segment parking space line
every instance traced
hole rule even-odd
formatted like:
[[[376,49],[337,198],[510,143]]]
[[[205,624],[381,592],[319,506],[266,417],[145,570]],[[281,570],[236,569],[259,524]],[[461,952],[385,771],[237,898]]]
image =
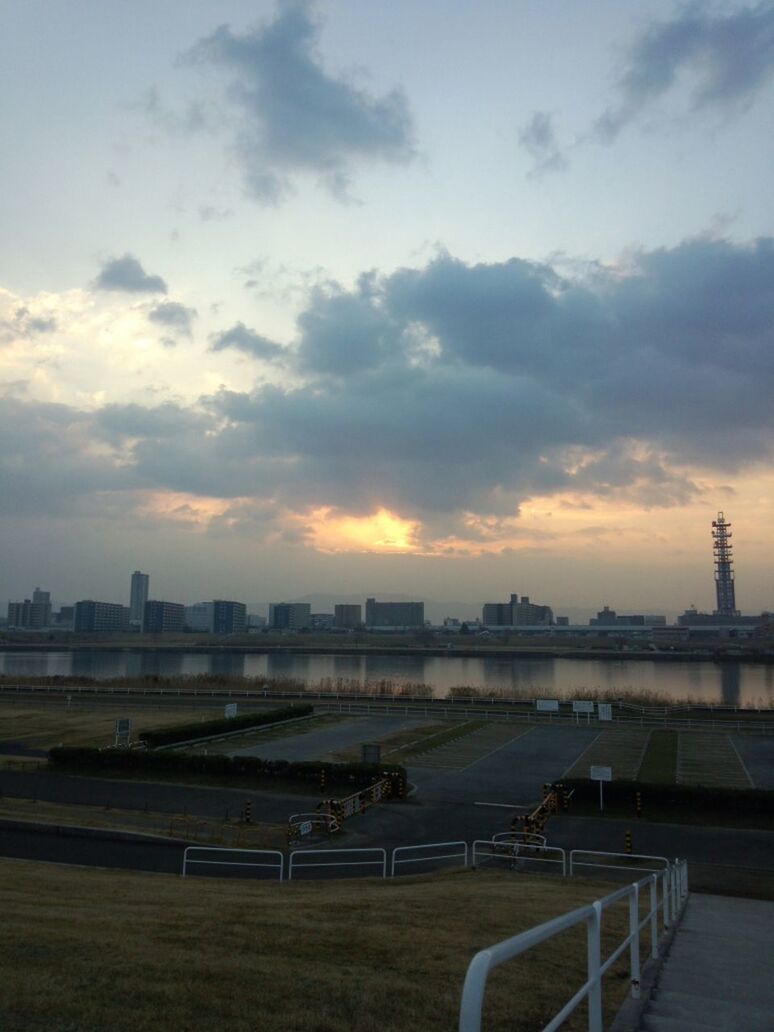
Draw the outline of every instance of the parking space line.
[[[463,772],[469,769],[476,764],[500,751],[518,739],[525,737],[528,734],[536,729],[532,727],[522,731],[506,742],[482,756],[473,761],[465,767],[459,768],[459,772]]]

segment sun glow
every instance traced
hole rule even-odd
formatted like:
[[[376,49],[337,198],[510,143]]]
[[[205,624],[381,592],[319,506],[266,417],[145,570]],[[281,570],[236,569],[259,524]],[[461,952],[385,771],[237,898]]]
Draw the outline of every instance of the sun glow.
[[[320,551],[331,552],[358,551],[388,553],[410,553],[420,551],[417,536],[421,525],[416,521],[406,520],[384,508],[368,516],[341,515],[328,508],[314,510],[308,522],[311,545]]]

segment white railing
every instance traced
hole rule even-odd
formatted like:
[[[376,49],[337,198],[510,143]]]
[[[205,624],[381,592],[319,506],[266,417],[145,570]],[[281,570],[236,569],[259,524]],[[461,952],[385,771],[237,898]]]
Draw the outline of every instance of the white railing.
[[[547,839],[544,835],[533,832],[528,832],[521,830],[510,831],[497,833],[493,835],[491,841],[496,842],[512,842],[516,841],[526,845],[541,847],[547,845]]]
[[[339,823],[336,817],[329,813],[316,811],[314,812],[294,814],[288,818],[288,829],[290,834],[301,836],[311,833],[316,828],[331,834],[339,829]]]
[[[468,968],[464,983],[460,1009],[459,1032],[480,1032],[484,997],[488,975],[492,969],[556,935],[580,924],[585,924],[587,933],[587,977],[585,983],[543,1028],[541,1032],[555,1032],[584,999],[588,1000],[588,1032],[602,1032],[602,977],[628,948],[631,992],[636,999],[639,995],[640,977],[640,933],[645,926],[650,926],[651,958],[658,955],[658,917],[660,901],[666,914],[669,910],[676,919],[687,896],[688,886],[686,861],[675,861],[664,874],[663,883],[664,900],[658,901],[658,885],[663,876],[658,872],[620,889],[589,905],[577,909],[481,951],[475,955]],[[628,934],[603,962],[601,955],[601,927],[603,911],[623,899],[628,902]],[[648,913],[640,919],[640,896],[648,888],[650,895]]]
[[[221,867],[260,868],[269,868],[278,872],[279,880],[283,881],[284,861],[284,854],[278,850],[260,850],[244,848],[239,849],[231,848],[196,846],[188,846],[183,853],[182,876],[186,877],[187,869],[190,865],[208,865]],[[219,859],[201,859],[191,858],[191,853],[202,853],[215,854],[219,857],[223,854],[247,854],[251,856],[279,858],[272,862],[258,861],[242,861]]]
[[[427,863],[433,863],[440,860],[453,859],[461,859],[463,866],[468,867],[468,844],[463,841],[453,841],[400,847],[396,847],[392,852],[390,868],[390,876],[395,878],[397,865]],[[424,852],[437,849],[454,849],[454,852],[424,856],[399,857],[399,854],[403,854],[415,852]]]
[[[383,848],[371,847],[369,848],[360,848],[325,850],[295,850],[290,853],[288,863],[288,881],[292,880],[294,870],[351,867],[379,867],[381,872],[379,876],[383,878],[387,878],[387,851]],[[370,854],[374,859],[346,860],[340,859],[318,862],[306,863],[297,859],[299,857],[309,857],[313,855],[333,856],[335,854]]]
[[[478,866],[481,858],[499,861],[506,861],[512,865],[519,863],[559,865],[563,877],[567,874],[566,853],[564,849],[529,843],[498,840],[475,840],[472,845],[472,863],[474,867]]]
[[[665,868],[669,868],[671,861],[667,858],[662,856],[641,854],[610,852],[595,850],[574,849],[569,852],[569,873],[572,877],[575,867],[584,867],[606,869],[626,869],[636,871],[651,871],[654,867],[638,867],[633,861],[649,861],[660,864]],[[578,856],[613,858],[626,861],[626,863],[599,863],[576,860]]]

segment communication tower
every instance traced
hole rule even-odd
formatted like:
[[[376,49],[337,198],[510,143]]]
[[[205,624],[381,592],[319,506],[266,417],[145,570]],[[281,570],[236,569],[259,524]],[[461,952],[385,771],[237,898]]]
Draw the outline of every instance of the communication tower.
[[[735,590],[731,539],[731,524],[726,521],[722,510],[712,524],[713,547],[715,570],[714,576],[716,589],[717,607],[714,615],[723,616],[739,616],[735,603]]]

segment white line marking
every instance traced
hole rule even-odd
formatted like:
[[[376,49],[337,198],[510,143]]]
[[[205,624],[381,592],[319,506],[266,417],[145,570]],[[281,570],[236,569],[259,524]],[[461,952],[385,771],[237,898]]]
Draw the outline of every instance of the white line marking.
[[[591,742],[576,758],[566,769],[561,776],[563,778],[567,777],[569,773],[593,747],[602,735],[603,731],[600,731]]]
[[[481,806],[515,809],[530,809],[529,804],[510,804],[491,802],[475,802],[474,805]]]
[[[461,773],[465,771],[477,763],[495,754],[518,739],[525,737],[530,733],[536,729],[530,728],[516,735],[500,746],[492,750],[488,753],[474,760],[469,765],[459,769]]]
[[[744,773],[748,779],[751,787],[756,788],[755,783],[750,774],[739,752],[737,747],[730,734],[727,734],[726,736],[733,750],[734,751]]]

